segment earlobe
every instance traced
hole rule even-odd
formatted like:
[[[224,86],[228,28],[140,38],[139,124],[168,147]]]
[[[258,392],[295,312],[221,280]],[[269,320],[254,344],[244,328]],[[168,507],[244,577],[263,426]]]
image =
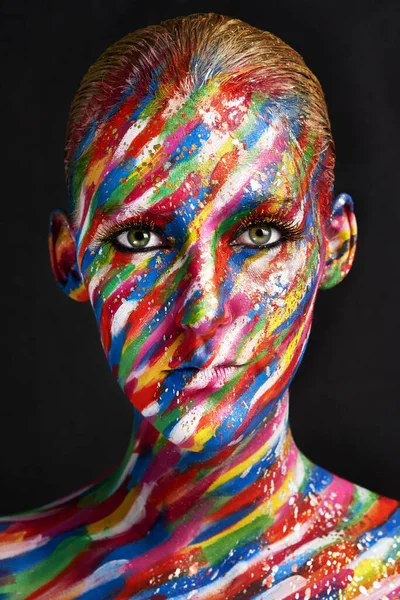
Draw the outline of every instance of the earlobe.
[[[352,198],[347,194],[340,194],[335,199],[332,205],[331,218],[325,233],[326,241],[326,255],[324,272],[319,287],[322,289],[328,289],[335,286],[342,281],[349,271],[352,265],[355,253],[357,236],[357,225],[354,213]]]
[[[89,298],[86,286],[83,280],[77,263],[76,254],[76,246],[74,237],[71,230],[68,216],[62,210],[56,210],[51,213],[50,220],[49,243],[49,248],[51,264],[54,276],[61,289],[71,298],[81,302],[87,301]]]

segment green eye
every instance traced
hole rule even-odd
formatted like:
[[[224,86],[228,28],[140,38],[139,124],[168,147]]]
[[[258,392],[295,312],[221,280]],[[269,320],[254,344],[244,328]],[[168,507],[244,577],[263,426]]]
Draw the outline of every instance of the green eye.
[[[282,238],[281,232],[275,227],[266,223],[253,225],[245,229],[234,241],[234,245],[242,245],[246,247],[266,247],[274,245]]]
[[[132,247],[137,247],[141,248],[146,246],[149,241],[151,236],[149,231],[144,229],[132,229],[127,232],[127,240]]]
[[[165,241],[161,236],[154,231],[143,227],[133,227],[124,231],[123,231],[118,235],[114,237],[114,243],[121,248],[125,250],[150,250],[155,249],[163,245]]]
[[[259,225],[252,227],[248,230],[249,234],[249,237],[254,243],[263,245],[267,243],[271,239],[272,231],[271,227]]]

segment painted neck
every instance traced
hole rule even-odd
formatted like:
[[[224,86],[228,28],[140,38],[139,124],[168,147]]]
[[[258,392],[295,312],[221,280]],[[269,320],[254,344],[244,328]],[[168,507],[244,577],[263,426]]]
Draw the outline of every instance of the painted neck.
[[[288,391],[283,396],[274,400],[268,415],[253,431],[238,443],[210,453],[188,451],[180,449],[160,435],[140,414],[135,411],[135,425],[129,449],[119,468],[88,493],[92,500],[99,501],[99,492],[104,500],[115,494],[133,494],[151,521],[155,522],[157,518],[163,517],[170,521],[195,518],[199,522],[212,518],[213,521],[228,518],[242,518],[243,514],[254,510],[255,506],[268,505],[268,518],[285,503],[290,495],[296,493],[301,477],[299,473],[299,452],[293,440],[288,423]]]

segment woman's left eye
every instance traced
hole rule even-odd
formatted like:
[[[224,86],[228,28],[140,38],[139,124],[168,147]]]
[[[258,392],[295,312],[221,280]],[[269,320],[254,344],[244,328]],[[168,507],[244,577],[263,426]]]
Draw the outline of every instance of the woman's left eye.
[[[244,230],[234,240],[234,245],[241,245],[253,247],[266,247],[274,245],[282,238],[282,233],[275,227],[266,223],[262,224],[257,224],[249,227]]]
[[[112,243],[120,248],[133,251],[150,250],[155,249],[164,245],[165,241],[160,235],[150,229],[143,227],[132,227],[123,231],[117,235],[113,236]]]

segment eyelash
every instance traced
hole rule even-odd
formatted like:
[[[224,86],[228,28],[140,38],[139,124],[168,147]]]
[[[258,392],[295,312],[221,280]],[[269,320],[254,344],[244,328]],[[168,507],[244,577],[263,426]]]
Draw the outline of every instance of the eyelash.
[[[301,238],[304,229],[293,221],[282,220],[277,217],[273,219],[269,219],[262,215],[257,215],[253,216],[247,215],[241,220],[240,226],[235,230],[232,242],[241,235],[246,230],[257,225],[262,224],[274,227],[278,229],[282,237],[274,244],[268,244],[253,247],[259,249],[270,248],[280,244],[282,239],[291,240],[296,240]],[[136,249],[135,250],[126,248],[116,242],[118,235],[133,228],[143,228],[159,234],[165,237],[164,231],[157,227],[151,219],[142,216],[126,220],[122,223],[116,222],[104,228],[100,227],[95,240],[95,246],[108,242],[114,244],[121,251],[130,252],[145,252],[150,250],[150,248]],[[238,244],[238,246],[252,248],[252,246],[247,246],[244,244]],[[161,245],[152,249],[161,249],[166,247]]]
[[[292,220],[285,220],[281,219],[277,216],[273,219],[266,217],[261,214],[256,216],[246,215],[241,221],[241,225],[235,230],[234,239],[238,238],[246,230],[257,225],[267,225],[278,229],[282,237],[274,244],[268,244],[257,246],[257,249],[267,248],[271,248],[280,244],[282,240],[296,240],[301,238],[303,231],[303,227],[300,226]],[[246,246],[243,243],[242,246]]]
[[[165,236],[161,229],[156,226],[152,220],[145,217],[134,217],[134,218],[126,220],[123,223],[115,222],[105,228],[100,226],[98,234],[96,236],[95,247],[108,242],[114,244],[121,251],[131,253],[133,250],[125,248],[116,241],[117,235],[134,228],[141,228],[148,229],[153,232],[158,233],[162,236]],[[148,251],[147,247],[142,249],[135,249],[134,252],[141,252]],[[164,248],[164,246],[157,246],[157,248]]]

